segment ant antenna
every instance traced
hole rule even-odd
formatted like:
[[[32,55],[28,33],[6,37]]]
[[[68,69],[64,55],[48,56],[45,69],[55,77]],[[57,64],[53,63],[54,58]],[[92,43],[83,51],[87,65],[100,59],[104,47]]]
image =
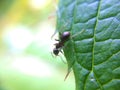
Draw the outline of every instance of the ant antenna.
[[[63,23],[65,23],[59,30],[55,30],[55,31],[51,37],[52,40],[53,36],[59,31],[64,29],[62,28],[65,28],[69,23],[69,21],[67,21],[67,23],[62,19],[61,19]],[[54,3],[56,3],[56,0],[54,0],[54,2],[53,3],[56,10],[56,12],[59,20],[61,17],[58,6]]]
[[[51,39],[52,39],[54,35],[58,32],[56,29],[51,37]]]
[[[65,24],[59,29],[62,30],[64,29],[62,28],[65,28],[69,23],[67,21],[67,23],[64,21]],[[59,30],[55,30],[54,34],[51,36],[51,40],[53,37]]]

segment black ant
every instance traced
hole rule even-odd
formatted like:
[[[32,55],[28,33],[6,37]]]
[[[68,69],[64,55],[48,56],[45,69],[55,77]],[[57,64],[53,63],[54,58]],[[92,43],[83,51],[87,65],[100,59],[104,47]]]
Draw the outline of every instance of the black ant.
[[[53,50],[53,54],[57,56],[58,56],[59,52],[63,53],[61,50],[64,45],[65,42],[69,40],[70,36],[70,32],[66,31],[64,32],[60,35],[60,39],[59,40],[55,39],[55,40],[59,42],[54,44],[55,46],[55,48]],[[66,80],[67,76],[69,75],[70,71],[68,71],[68,73],[66,75],[64,80]]]
[[[70,32],[68,31],[63,32],[62,35],[60,32],[60,37],[58,41],[58,39],[54,39],[59,42],[54,44],[55,46],[55,48],[53,50],[53,54],[56,56],[58,56],[59,52],[63,53],[61,50],[64,45],[64,43],[70,39],[70,36],[72,38],[84,32],[86,30],[81,30],[80,32],[75,34],[71,36]],[[66,79],[68,76],[71,70],[71,68],[69,68],[64,80],[66,80]]]
[[[83,30],[79,31],[81,32],[74,34],[76,35],[71,36],[69,31],[66,31],[61,34],[60,35],[60,39],[58,40],[59,39],[54,39],[59,42],[54,44],[55,46],[55,48],[53,50],[53,54],[56,56],[58,56],[59,52],[63,53],[61,50],[64,45],[64,43],[70,39],[70,35],[72,39],[74,37],[77,35],[82,33],[83,32],[85,31]]]
[[[55,39],[56,41],[60,41],[59,42],[54,44],[55,46],[55,48],[53,50],[53,54],[57,56],[58,56],[59,52],[63,53],[61,50],[61,49],[64,45],[65,42],[69,40],[70,36],[70,32],[66,31],[64,32],[60,35],[60,39],[59,40]]]

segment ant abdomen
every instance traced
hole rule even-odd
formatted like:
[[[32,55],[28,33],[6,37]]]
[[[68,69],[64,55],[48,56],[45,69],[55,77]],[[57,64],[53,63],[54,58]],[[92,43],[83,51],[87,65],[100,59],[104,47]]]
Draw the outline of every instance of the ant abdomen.
[[[70,32],[68,31],[66,31],[62,33],[60,37],[62,43],[63,41],[63,43],[68,40],[70,36]]]

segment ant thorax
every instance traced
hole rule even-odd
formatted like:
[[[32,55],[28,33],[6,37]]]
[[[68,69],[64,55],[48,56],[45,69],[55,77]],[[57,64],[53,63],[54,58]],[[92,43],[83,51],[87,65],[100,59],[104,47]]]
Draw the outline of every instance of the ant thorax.
[[[54,47],[58,49],[63,47],[64,45],[64,43],[60,42],[53,44],[56,46]]]

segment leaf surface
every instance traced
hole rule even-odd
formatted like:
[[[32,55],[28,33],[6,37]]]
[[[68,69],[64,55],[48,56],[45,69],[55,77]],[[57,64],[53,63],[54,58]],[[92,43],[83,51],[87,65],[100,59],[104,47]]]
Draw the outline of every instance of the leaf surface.
[[[69,31],[71,33],[71,39],[65,43],[64,49],[64,53],[68,63],[68,69],[73,68],[74,73],[75,77],[76,86],[76,90],[120,90],[120,0],[60,0],[59,2],[59,6],[57,24],[57,30],[61,33],[65,31]],[[85,30],[83,33],[79,34],[81,30]],[[79,33],[74,37],[72,37],[72,36],[76,34]],[[67,23],[66,27],[64,25]]]

